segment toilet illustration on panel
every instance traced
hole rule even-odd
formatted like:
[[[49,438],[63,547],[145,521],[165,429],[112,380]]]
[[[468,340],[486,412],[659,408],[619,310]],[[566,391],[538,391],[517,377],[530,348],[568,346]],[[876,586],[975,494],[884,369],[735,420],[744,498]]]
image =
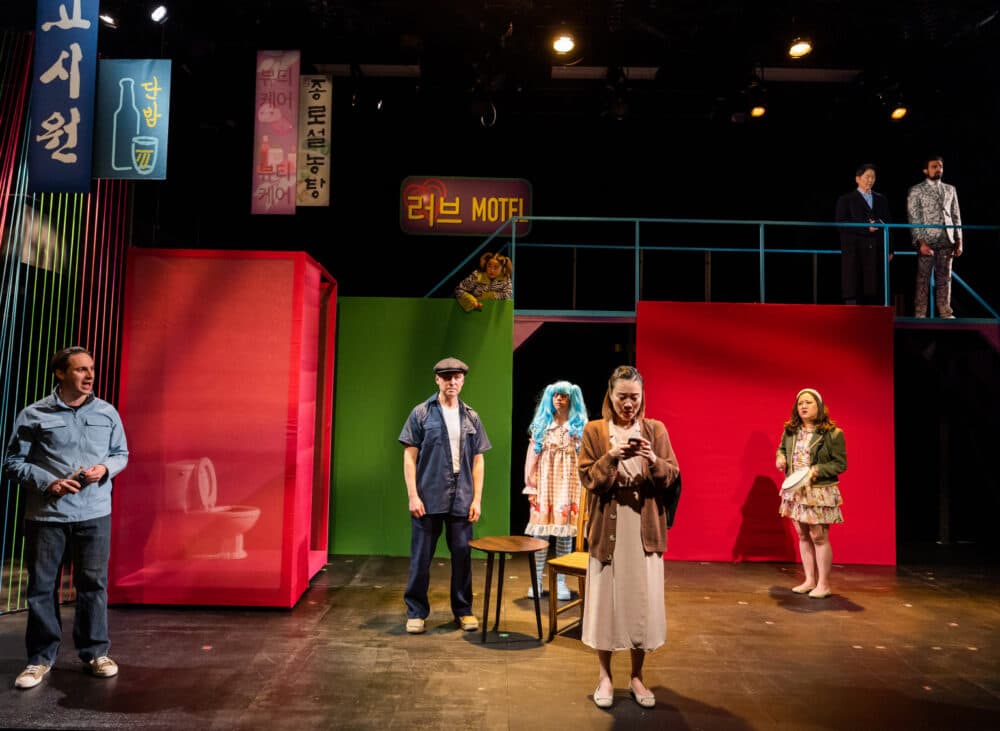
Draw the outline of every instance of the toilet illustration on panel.
[[[172,558],[199,559],[242,559],[248,555],[244,547],[244,534],[256,524],[260,516],[260,508],[240,505],[217,506],[218,486],[214,465],[208,457],[171,462],[164,465],[163,502],[158,518],[158,541],[161,551]]]

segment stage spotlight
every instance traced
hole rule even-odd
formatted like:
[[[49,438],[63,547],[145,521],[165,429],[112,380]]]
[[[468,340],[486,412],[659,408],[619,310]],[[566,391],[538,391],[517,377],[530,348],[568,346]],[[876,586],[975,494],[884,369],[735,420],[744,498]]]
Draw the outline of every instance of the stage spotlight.
[[[764,86],[761,79],[762,75],[762,69],[756,69],[753,74],[751,79],[745,92],[746,100],[746,108],[751,119],[758,119],[763,118],[767,113],[767,90]]]
[[[808,38],[798,37],[793,40],[788,49],[788,55],[792,58],[801,58],[807,56],[812,52],[813,48],[812,42]]]
[[[563,56],[567,56],[573,52],[576,47],[576,43],[572,34],[567,31],[559,31],[554,37],[552,41],[552,50],[558,55]]]
[[[153,21],[161,24],[165,22],[167,18],[168,11],[166,5],[157,5],[151,12],[150,16]]]
[[[877,92],[877,97],[883,108],[888,114],[891,121],[896,122],[903,120],[909,114],[909,109],[905,101],[899,82],[895,82],[890,79],[884,79],[884,87]]]
[[[581,62],[585,44],[581,40],[581,35],[565,23],[560,23],[550,29],[548,39],[548,46],[553,65],[562,66],[574,66]]]
[[[118,29],[118,20],[113,16],[107,13],[101,13],[99,16],[101,23],[107,27],[114,29]]]

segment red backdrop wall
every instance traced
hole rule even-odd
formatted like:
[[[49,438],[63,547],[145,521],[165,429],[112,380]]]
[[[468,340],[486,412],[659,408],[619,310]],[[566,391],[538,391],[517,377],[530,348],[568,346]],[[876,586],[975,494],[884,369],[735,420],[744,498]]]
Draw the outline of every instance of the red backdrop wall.
[[[891,309],[880,307],[640,302],[637,311],[637,365],[645,380],[648,416],[665,422],[680,463],[684,488],[675,524],[669,534],[667,560],[743,561],[798,561],[797,541],[790,522],[777,516],[782,475],[773,466],[783,422],[789,418],[797,391],[808,386],[819,391],[846,439],[848,468],[840,479],[845,523],[831,527],[834,563],[894,565],[896,560],[895,541],[893,391],[893,329]]]

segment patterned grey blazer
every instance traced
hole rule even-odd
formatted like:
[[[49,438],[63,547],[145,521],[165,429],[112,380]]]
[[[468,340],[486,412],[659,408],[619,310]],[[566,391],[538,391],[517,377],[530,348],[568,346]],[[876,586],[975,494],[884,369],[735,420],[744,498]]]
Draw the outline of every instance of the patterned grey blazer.
[[[910,188],[907,200],[908,223],[913,224],[930,224],[961,225],[961,217],[956,188],[946,183],[933,184],[926,180]],[[960,228],[925,228],[921,227],[911,229],[912,242],[915,247],[921,239],[933,248],[947,247],[962,239]]]

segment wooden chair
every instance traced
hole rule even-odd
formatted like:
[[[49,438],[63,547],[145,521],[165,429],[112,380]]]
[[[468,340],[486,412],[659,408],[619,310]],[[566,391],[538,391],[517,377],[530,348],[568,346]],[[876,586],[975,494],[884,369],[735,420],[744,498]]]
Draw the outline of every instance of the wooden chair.
[[[551,641],[558,632],[557,621],[558,615],[580,606],[580,620],[563,627],[563,631],[582,623],[584,607],[586,577],[589,560],[586,537],[588,525],[588,514],[589,493],[582,491],[577,521],[577,532],[574,552],[547,560],[548,573],[549,609],[549,624],[548,641]],[[578,598],[560,605],[557,596],[557,574],[578,577]]]

